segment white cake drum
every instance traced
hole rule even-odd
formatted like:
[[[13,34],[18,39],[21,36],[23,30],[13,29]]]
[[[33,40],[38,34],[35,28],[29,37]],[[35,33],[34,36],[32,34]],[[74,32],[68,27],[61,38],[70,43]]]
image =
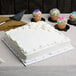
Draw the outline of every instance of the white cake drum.
[[[18,58],[24,65],[27,65],[35,62],[40,61],[49,57],[54,56],[56,55],[70,50],[73,49],[73,48],[70,42],[70,39],[62,34],[62,33],[54,29],[52,26],[45,22],[41,21],[37,22],[32,22],[24,26],[14,29],[11,30],[6,32],[3,41],[10,49]]]

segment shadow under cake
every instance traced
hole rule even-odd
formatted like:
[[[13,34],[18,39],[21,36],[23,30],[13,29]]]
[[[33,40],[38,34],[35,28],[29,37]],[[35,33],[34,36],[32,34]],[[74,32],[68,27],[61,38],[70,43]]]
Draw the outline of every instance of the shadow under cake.
[[[70,26],[68,25],[67,24],[65,29],[59,29],[57,24],[53,27],[56,27],[54,28],[60,31],[66,31],[70,29]]]
[[[31,22],[36,22],[32,17]],[[41,18],[41,21],[45,21],[45,18]]]
[[[48,21],[52,22],[56,22],[58,21],[53,21],[50,16],[49,18],[48,16]]]
[[[75,26],[76,26],[76,21],[72,21],[68,19],[68,24]]]

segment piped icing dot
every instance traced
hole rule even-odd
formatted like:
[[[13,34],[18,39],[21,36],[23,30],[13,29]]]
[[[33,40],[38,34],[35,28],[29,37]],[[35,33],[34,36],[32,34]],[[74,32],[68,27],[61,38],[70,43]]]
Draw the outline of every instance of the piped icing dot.
[[[60,11],[56,8],[55,8],[51,10],[50,11],[50,16],[55,16],[60,15]]]
[[[60,16],[57,22],[58,24],[63,23],[66,25],[67,24],[67,20],[65,16],[63,15],[61,16]]]
[[[42,13],[41,12],[39,9],[37,9],[33,11],[33,17],[41,16]]]
[[[60,16],[60,19],[62,20],[66,19],[64,15]]]

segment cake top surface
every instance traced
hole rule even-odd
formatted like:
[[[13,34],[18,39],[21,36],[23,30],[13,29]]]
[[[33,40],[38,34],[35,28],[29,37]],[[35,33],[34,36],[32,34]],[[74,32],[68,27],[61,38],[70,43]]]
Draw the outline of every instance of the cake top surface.
[[[50,14],[51,16],[55,16],[60,15],[60,13],[59,9],[55,8],[54,8],[50,10]]]
[[[20,46],[22,50],[23,49],[26,54],[30,54],[34,52],[36,52],[43,49],[53,46],[57,44],[65,42],[69,40],[67,37],[66,37],[60,32],[54,29],[52,26],[45,22],[41,21],[37,22],[30,22],[30,23],[26,25],[13,30],[13,29],[9,31],[6,32],[6,33],[13,41],[17,41],[16,42],[19,46],[19,48]]]

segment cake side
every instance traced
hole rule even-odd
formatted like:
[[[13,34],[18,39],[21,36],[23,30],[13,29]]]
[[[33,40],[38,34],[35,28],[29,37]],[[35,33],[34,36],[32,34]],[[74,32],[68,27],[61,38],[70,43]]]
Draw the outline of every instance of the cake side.
[[[8,47],[10,47],[14,50],[15,50],[18,55],[19,53],[20,58],[25,60],[26,58],[26,56],[22,53],[23,49],[19,47],[19,45],[15,42],[17,41],[13,41],[5,32],[5,35],[3,39],[1,40],[4,42],[8,45],[10,46]]]
[[[15,42],[14,41],[7,41],[9,40],[5,38],[4,41],[5,43],[6,41],[6,43],[10,49],[18,58],[24,65],[28,65],[34,63],[48,58],[62,53],[65,52],[69,51],[69,50],[73,49],[73,48],[70,42],[66,42],[61,44],[56,45],[52,47],[50,47],[46,49],[44,49],[38,52],[32,53],[34,54],[27,55],[21,51],[21,49],[18,50],[17,47],[20,47],[16,45],[16,47],[14,46]],[[10,43],[11,42],[13,43],[13,45]],[[11,44],[11,45],[10,46],[10,44]]]
[[[45,59],[49,57],[57,55],[70,50],[73,49],[73,48],[70,42],[69,41],[64,43],[58,44],[56,45],[42,50],[29,55],[26,55],[26,54],[22,52],[21,48],[18,46],[16,42],[11,40],[12,39],[8,39],[10,38],[6,36],[3,40],[8,46],[12,52],[16,55],[21,62],[26,65],[40,61]],[[15,45],[16,45],[16,46],[15,47]]]

